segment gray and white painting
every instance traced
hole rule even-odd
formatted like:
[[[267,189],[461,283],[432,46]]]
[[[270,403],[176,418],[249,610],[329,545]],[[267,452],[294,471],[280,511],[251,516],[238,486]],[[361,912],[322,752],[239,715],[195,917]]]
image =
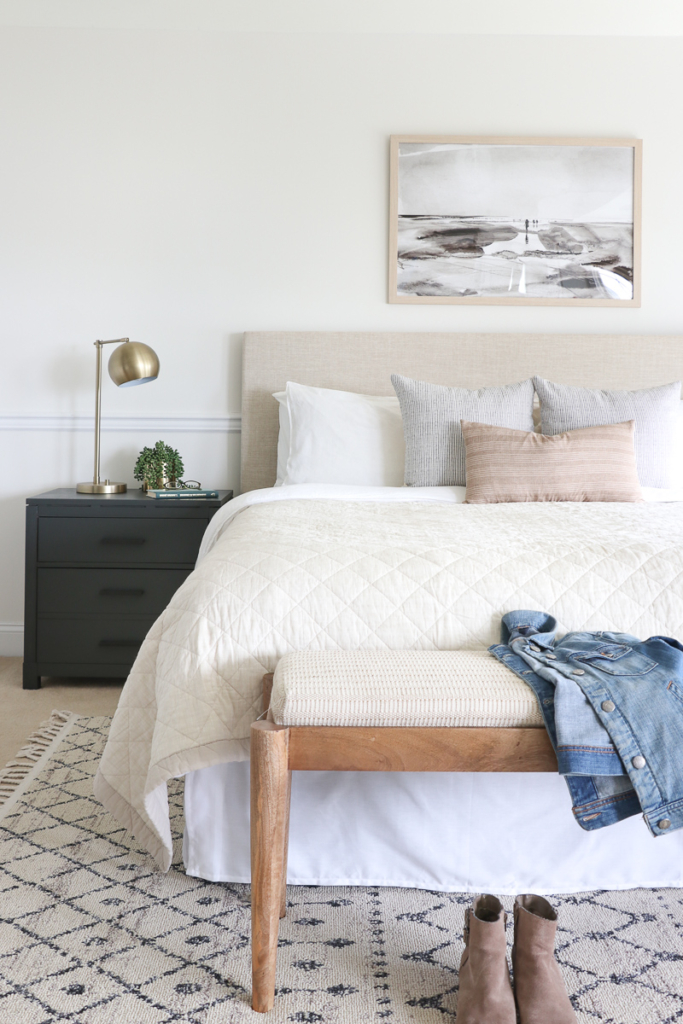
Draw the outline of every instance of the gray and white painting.
[[[432,143],[400,143],[398,159],[398,259],[397,288],[398,296],[475,297],[570,300],[587,299],[633,299],[633,225],[634,151],[631,146],[599,146]]]

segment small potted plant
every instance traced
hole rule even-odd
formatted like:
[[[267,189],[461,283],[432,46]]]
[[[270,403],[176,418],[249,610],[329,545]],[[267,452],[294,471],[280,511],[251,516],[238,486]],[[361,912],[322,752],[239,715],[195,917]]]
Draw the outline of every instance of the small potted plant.
[[[134,478],[141,482],[142,489],[172,487],[177,487],[184,471],[183,461],[177,450],[173,449],[162,441],[158,441],[153,448],[144,447],[137,459],[134,470]]]

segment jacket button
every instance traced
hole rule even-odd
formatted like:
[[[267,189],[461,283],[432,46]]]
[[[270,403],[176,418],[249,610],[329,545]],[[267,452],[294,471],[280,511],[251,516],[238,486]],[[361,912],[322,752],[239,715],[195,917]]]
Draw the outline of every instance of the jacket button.
[[[632,758],[632,764],[634,768],[639,769],[645,767],[646,763],[645,759],[642,755],[638,755]]]
[[[671,827],[671,820],[665,818],[658,821],[657,824],[660,829],[665,830]]]
[[[611,700],[607,700],[602,702],[601,706],[602,710],[609,713],[615,710],[615,704]]]
[[[547,653],[546,657],[551,660],[556,660],[557,656],[555,654],[551,653]]]
[[[581,669],[574,669],[572,674],[581,675],[585,674],[585,671]]]
[[[530,645],[530,649],[534,652],[538,653],[540,652],[540,648],[539,647],[534,645]]]

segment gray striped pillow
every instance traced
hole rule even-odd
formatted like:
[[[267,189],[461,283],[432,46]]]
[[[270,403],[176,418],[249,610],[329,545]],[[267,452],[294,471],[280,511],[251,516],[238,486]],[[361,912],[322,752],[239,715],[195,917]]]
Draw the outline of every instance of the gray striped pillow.
[[[441,486],[465,484],[465,450],[460,421],[465,420],[528,431],[533,431],[533,412],[534,388],[532,379],[510,385],[472,390],[460,387],[450,387],[414,380],[394,373],[391,380],[399,400],[406,444],[405,467],[405,485],[410,486]]]
[[[681,395],[681,381],[638,391],[613,391],[558,384],[534,376],[533,382],[541,404],[541,428],[543,434],[552,435],[575,429],[635,420],[635,452],[639,479],[642,486],[660,488],[677,487],[680,471],[676,465],[678,434],[678,412]]]

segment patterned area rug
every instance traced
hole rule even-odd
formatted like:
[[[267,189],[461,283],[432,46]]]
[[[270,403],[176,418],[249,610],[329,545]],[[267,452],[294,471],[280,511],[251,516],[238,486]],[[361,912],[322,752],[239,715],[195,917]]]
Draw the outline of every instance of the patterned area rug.
[[[250,1010],[249,891],[246,885],[212,884],[185,876],[181,864],[182,785],[175,783],[170,794],[176,847],[174,866],[167,875],[158,874],[149,858],[92,797],[92,780],[111,720],[104,718],[72,719],[39,760],[31,778],[8,801],[0,825],[0,1020],[9,1024],[172,1024],[230,1024],[248,1021],[354,1024],[376,1021],[429,1024],[455,1019],[463,914],[472,897],[406,889],[290,887],[288,916],[282,924],[275,1009],[265,1018]],[[638,890],[555,897],[560,916],[558,955],[580,1024],[663,1024],[683,1020],[683,890]]]

